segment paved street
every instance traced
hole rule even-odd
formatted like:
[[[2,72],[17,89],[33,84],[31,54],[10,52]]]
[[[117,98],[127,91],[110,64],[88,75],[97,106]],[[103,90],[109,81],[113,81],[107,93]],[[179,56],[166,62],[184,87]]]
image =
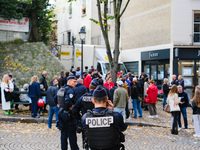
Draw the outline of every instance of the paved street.
[[[54,127],[50,131],[47,127],[47,124],[36,124],[32,123],[30,124],[22,123],[18,123],[0,122],[0,149],[3,150],[60,150],[60,134],[58,130]],[[174,136],[170,134],[170,128],[150,127],[144,127],[130,126],[126,132],[126,143],[125,141],[126,150],[171,150],[179,149],[184,150],[200,150],[200,139],[193,138],[194,130],[190,129],[191,133],[188,133],[181,131],[178,136]],[[80,135],[78,135],[78,142],[80,148],[82,140]]]

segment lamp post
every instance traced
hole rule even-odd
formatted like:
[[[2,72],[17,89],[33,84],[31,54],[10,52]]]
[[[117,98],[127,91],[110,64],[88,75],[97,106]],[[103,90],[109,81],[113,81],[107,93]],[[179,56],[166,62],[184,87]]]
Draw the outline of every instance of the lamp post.
[[[84,28],[82,27],[79,33],[80,38],[82,46],[81,49],[81,75],[83,75],[83,40],[85,39],[86,33]]]

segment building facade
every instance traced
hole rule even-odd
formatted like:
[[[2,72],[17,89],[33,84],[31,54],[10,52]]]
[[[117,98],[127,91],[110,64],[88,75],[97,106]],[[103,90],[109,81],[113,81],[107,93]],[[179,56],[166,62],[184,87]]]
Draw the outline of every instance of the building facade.
[[[91,21],[90,22],[90,18],[97,20],[98,20],[96,1],[90,0],[80,0],[74,1],[70,3],[64,0],[56,0],[55,4],[56,6],[55,12],[56,14],[56,20],[58,20],[58,45],[72,45],[73,38],[75,38],[75,42],[77,43],[81,43],[79,35],[80,30],[83,26],[86,32],[86,37],[84,43],[90,45],[101,45],[101,31],[99,26]]]
[[[123,16],[121,21],[122,25],[121,29],[121,33],[122,61],[129,64],[131,70],[138,63],[138,75],[141,71],[145,71],[148,76],[155,81],[160,89],[163,83],[163,79],[167,78],[171,79],[172,74],[182,75],[185,80],[185,89],[191,97],[195,86],[199,84],[200,80],[199,71],[200,45],[200,1],[182,0],[164,0],[166,1],[154,0],[149,1],[141,0],[137,0],[133,1],[130,1],[129,5]]]

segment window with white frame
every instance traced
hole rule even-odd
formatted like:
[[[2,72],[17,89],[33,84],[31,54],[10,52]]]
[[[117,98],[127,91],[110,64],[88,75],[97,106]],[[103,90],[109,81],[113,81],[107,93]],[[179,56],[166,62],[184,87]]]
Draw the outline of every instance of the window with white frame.
[[[111,0],[108,0],[108,1],[107,14],[111,14]]]
[[[200,11],[195,11],[194,14],[194,42],[200,42]]]

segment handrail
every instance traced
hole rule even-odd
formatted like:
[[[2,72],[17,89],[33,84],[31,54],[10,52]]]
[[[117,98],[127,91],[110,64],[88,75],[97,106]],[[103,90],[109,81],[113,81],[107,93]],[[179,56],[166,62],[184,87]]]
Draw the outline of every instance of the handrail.
[[[22,91],[13,91],[13,94],[28,94],[28,92]],[[46,96],[46,93],[48,92],[41,92],[41,96]]]

